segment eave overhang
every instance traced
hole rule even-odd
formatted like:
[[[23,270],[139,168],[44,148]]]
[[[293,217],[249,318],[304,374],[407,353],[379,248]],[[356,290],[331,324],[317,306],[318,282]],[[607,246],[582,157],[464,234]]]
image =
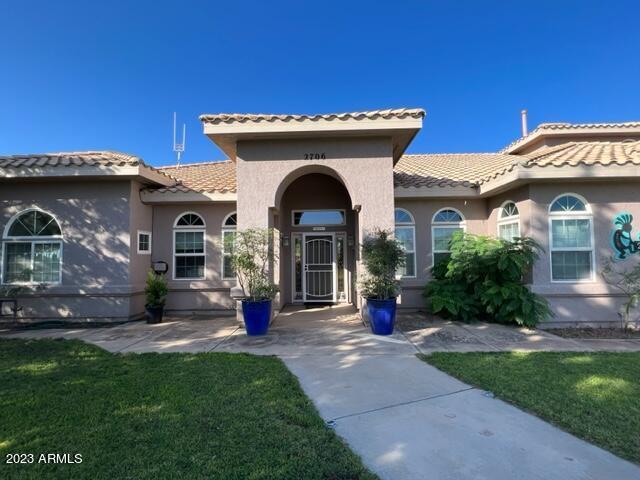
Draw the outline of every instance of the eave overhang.
[[[81,166],[32,166],[6,167],[0,168],[0,181],[7,180],[40,180],[68,178],[73,179],[111,179],[136,180],[142,183],[163,186],[175,185],[175,180],[170,177],[144,165],[110,166],[97,166],[83,165]]]
[[[288,119],[280,119],[241,121],[219,121],[220,115],[203,115],[199,118],[203,124],[204,134],[212,140],[231,160],[236,161],[238,141],[314,138],[359,137],[387,137],[392,139],[394,163],[400,158],[412,140],[422,127],[424,110],[409,110],[410,114],[368,117],[346,116],[344,118],[324,116],[305,117],[301,119],[296,119],[289,116],[281,116]]]

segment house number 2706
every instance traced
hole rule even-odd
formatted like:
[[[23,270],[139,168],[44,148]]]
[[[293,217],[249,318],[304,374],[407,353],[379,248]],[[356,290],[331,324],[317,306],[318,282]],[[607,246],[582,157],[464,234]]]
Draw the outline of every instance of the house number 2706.
[[[322,160],[326,159],[326,156],[324,152],[320,153],[305,153],[304,155],[304,159],[307,160]]]

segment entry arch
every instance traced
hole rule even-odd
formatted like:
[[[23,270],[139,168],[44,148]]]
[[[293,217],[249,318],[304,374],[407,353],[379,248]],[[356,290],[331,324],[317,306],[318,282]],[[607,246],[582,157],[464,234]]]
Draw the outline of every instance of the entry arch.
[[[353,208],[354,206],[354,191],[350,186],[348,180],[338,171],[328,166],[316,164],[309,164],[295,169],[291,171],[283,178],[275,192],[272,201],[272,206],[278,209],[281,204],[282,199],[289,186],[301,177],[315,173],[326,175],[332,177],[337,180],[343,185],[347,192],[351,203],[348,207]]]

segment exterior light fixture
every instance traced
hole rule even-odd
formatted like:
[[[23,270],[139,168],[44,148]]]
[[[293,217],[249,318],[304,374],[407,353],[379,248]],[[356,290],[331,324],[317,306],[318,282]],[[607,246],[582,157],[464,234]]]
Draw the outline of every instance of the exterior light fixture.
[[[163,274],[167,273],[168,269],[168,263],[164,261],[155,261],[157,262],[153,262],[152,267],[155,273],[161,275],[159,274]]]
[[[350,248],[351,247],[354,245],[354,236],[352,235],[348,235],[347,240],[347,244]]]
[[[289,246],[290,242],[289,235],[285,234],[282,234],[281,236],[281,240],[282,246],[287,247]]]

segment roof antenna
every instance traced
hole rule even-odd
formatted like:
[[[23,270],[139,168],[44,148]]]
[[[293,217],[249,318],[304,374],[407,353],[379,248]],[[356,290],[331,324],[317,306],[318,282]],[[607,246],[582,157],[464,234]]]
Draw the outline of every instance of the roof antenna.
[[[528,135],[527,116],[528,113],[526,109],[523,109],[521,112],[522,133],[522,137],[526,137]]]
[[[181,167],[180,166],[181,154],[185,151],[186,137],[186,124],[183,124],[182,135],[182,143],[176,143],[176,111],[173,114],[173,150],[177,156],[177,168]]]

